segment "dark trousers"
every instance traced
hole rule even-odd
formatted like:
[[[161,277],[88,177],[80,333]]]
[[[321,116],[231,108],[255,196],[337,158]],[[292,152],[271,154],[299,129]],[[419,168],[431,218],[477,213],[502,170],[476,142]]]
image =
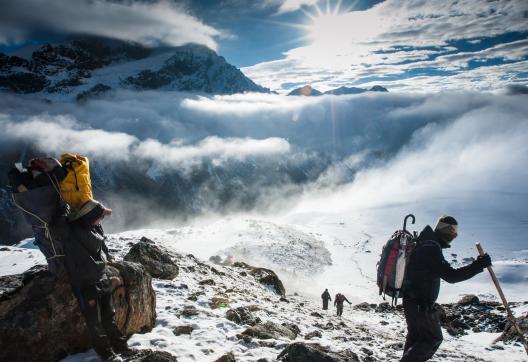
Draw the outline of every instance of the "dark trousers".
[[[337,316],[341,316],[343,312],[343,303],[338,303],[336,304],[337,310]]]
[[[323,298],[323,310],[327,310],[328,308],[328,300],[324,300]]]
[[[404,351],[401,362],[421,362],[426,361],[432,357],[442,342],[443,338],[438,314],[435,308],[425,310],[425,308],[419,306],[417,302],[413,300],[404,298],[403,303],[404,312],[408,329]]]
[[[127,349],[126,338],[122,335],[117,326],[115,318],[115,311],[112,305],[110,283],[107,278],[95,284],[73,289],[78,300],[82,313],[85,318],[90,334],[94,350],[104,359],[108,358],[113,352],[121,352]]]

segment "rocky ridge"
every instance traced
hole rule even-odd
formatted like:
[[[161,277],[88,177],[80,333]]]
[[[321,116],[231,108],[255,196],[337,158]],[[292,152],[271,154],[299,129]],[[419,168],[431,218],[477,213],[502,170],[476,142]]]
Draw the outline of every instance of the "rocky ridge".
[[[189,44],[177,47],[147,48],[136,43],[102,38],[82,36],[73,38],[58,44],[47,44],[33,50],[30,55],[13,53],[9,55],[0,53],[0,90],[23,94],[34,93],[44,94],[48,98],[63,95],[72,95],[79,101],[84,101],[101,95],[114,89],[124,89],[145,90],[158,89],[221,94],[230,94],[248,92],[269,92],[269,90],[255,84],[238,69],[230,64],[223,58],[207,47],[195,44]]]

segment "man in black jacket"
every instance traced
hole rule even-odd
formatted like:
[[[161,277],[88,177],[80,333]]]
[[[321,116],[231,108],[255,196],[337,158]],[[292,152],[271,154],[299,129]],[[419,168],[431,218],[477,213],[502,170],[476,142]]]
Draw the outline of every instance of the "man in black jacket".
[[[457,283],[471,278],[491,264],[490,255],[479,256],[475,261],[468,265],[457,269],[452,268],[442,255],[442,248],[450,248],[450,243],[455,239],[458,233],[458,223],[452,216],[442,216],[438,221],[434,230],[428,225],[419,235],[417,245],[411,254],[406,273],[405,288],[403,299],[404,312],[408,331],[404,348],[404,352],[401,362],[420,362],[425,361],[432,357],[440,345],[443,339],[438,315],[435,305],[440,289],[440,278],[450,283]]]
[[[328,308],[328,302],[331,301],[331,297],[329,291],[328,293],[328,289],[325,289],[325,290],[321,296],[323,304],[323,310],[327,310]]]

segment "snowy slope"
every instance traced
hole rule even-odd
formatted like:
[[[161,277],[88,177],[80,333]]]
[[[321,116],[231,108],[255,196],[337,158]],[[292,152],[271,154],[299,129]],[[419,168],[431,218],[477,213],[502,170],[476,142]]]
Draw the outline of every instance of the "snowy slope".
[[[320,331],[322,336],[313,338],[311,342],[319,343],[335,351],[349,349],[365,360],[397,361],[400,355],[405,328],[402,314],[367,312],[346,307],[343,318],[334,317],[332,309],[324,314],[316,300],[288,292],[286,300],[281,301],[278,295],[251,277],[242,275],[240,268],[218,265],[202,261],[186,254],[171,237],[177,229],[171,231],[153,230],[142,230],[110,236],[109,248],[120,257],[124,256],[131,244],[138,241],[138,235],[149,235],[158,243],[174,251],[183,253],[177,256],[181,274],[173,281],[153,280],[157,296],[157,323],[151,333],[134,335],[129,341],[129,345],[135,348],[150,348],[168,351],[178,357],[178,361],[211,361],[232,350],[239,361],[273,360],[290,341],[286,339],[277,339],[245,341],[236,337],[248,327],[238,325],[226,319],[225,314],[228,308],[253,305],[255,315],[263,321],[296,324],[301,332],[295,341],[305,341],[304,335],[315,330]],[[497,348],[490,348],[490,342],[499,335],[491,333],[472,333],[460,338],[452,337],[444,332],[445,339],[436,356],[443,361],[520,361],[525,359],[521,347],[499,343]],[[34,251],[18,247],[10,247],[6,250],[0,251],[1,259],[15,263],[22,261],[21,257]],[[94,351],[68,357],[63,361],[96,361]],[[194,329],[190,335],[184,334],[177,336],[172,332],[177,326],[190,325]],[[214,297],[227,298],[227,305],[212,309],[210,302]],[[184,308],[195,307],[198,315],[188,317],[181,314]],[[199,285],[203,279],[213,279],[214,285]],[[517,311],[526,313],[526,306]],[[23,245],[32,246],[29,239]],[[31,258],[35,264],[42,260]]]

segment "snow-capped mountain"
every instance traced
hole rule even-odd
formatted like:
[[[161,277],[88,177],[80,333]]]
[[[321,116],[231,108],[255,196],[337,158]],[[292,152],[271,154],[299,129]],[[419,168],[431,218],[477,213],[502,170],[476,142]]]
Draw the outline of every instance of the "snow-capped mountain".
[[[323,94],[341,95],[348,94],[360,94],[366,92],[388,92],[388,91],[385,87],[377,85],[373,86],[373,87],[366,89],[367,88],[349,87],[344,86],[331,90],[327,91]]]
[[[288,93],[288,96],[319,96],[323,94],[324,93],[322,93],[316,89],[315,89],[309,85],[305,85],[305,86],[298,88],[295,89]]]
[[[49,98],[67,96],[81,101],[114,89],[152,90],[150,89],[173,90],[219,94],[230,94],[248,92],[269,92],[269,90],[255,84],[238,69],[230,64],[223,58],[207,47],[195,44],[189,44],[177,47],[146,48],[138,44],[114,40],[86,37],[82,37],[54,45],[48,44],[40,47],[20,50],[10,55],[0,54],[0,89],[18,93],[43,93]]]
[[[388,92],[388,89],[382,86],[378,85],[373,86],[369,88],[348,87],[344,86],[324,92],[324,93],[316,89],[309,85],[305,85],[305,86],[297,88],[293,90],[286,95],[291,96],[310,96],[331,95],[338,95],[355,94],[359,94],[367,92]]]

